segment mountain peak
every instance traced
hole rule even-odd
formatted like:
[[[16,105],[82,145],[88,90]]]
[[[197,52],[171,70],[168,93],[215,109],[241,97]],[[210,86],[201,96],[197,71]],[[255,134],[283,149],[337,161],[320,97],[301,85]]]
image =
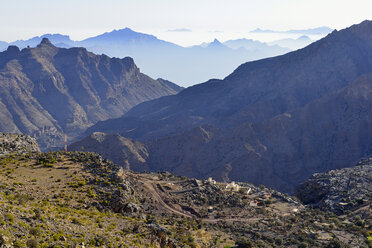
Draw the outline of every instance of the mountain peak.
[[[222,44],[216,37],[212,43],[217,44]]]
[[[135,31],[130,28],[127,27],[120,29],[115,29],[108,33],[121,33],[119,34],[124,33],[124,34],[131,33],[136,33]]]
[[[21,50],[15,46],[10,46],[7,51],[0,53],[0,90],[1,94],[0,101],[0,131],[5,131],[15,133],[25,130],[29,134],[35,130],[41,130],[42,135],[34,135],[39,140],[41,149],[59,146],[65,132],[71,140],[78,132],[82,133],[87,124],[113,118],[117,118],[139,103],[172,94],[176,94],[180,89],[163,84],[141,73],[135,64],[133,59],[129,57],[121,59],[91,53],[81,46],[68,49],[61,49],[52,44],[46,37],[36,48],[25,49]],[[15,106],[28,106],[22,110],[21,118],[14,118],[8,109],[12,109],[11,104]],[[21,129],[30,123],[29,118],[41,120],[30,129]],[[59,109],[58,106],[67,106],[63,109]],[[35,87],[28,87],[31,82]],[[65,90],[74,88],[73,92]],[[105,88],[101,85],[105,81]],[[8,103],[2,99],[9,99]],[[9,114],[4,117],[4,112]],[[25,62],[28,66],[23,66]],[[93,107],[95,111],[90,111]]]
[[[9,53],[17,54],[21,51],[20,50],[17,46],[11,45],[10,47],[9,45],[6,51]]]
[[[123,30],[130,31],[135,32],[135,31],[128,27],[123,28],[125,29],[120,29]]]
[[[108,43],[123,42],[132,42],[135,40],[139,41],[148,39],[152,40],[156,40],[157,39],[155,36],[137,32],[127,27],[126,28],[117,30],[115,29],[110,32],[107,32],[103,34],[83,40],[82,42],[84,42],[86,46],[87,42],[94,44],[98,41],[101,42]]]
[[[361,24],[356,24],[345,30],[350,30],[356,33],[370,36],[372,32],[372,20],[366,20],[360,23]]]
[[[305,35],[303,35],[298,38],[296,39],[299,40],[310,40],[308,41],[312,40],[308,37],[310,36]]]
[[[209,43],[208,47],[211,48],[217,48],[226,47],[216,38],[212,41],[214,42]]]
[[[44,37],[40,43],[40,45],[52,45],[52,44],[48,38]]]

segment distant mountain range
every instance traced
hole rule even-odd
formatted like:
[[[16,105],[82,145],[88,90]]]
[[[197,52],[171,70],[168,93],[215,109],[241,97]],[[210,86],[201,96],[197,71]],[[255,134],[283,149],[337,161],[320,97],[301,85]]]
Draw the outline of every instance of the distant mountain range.
[[[234,40],[229,40],[223,43],[223,45],[232,49],[237,50],[244,50],[248,51],[251,56],[262,57],[271,57],[273,53],[274,54],[281,50],[286,51],[282,49],[290,49],[289,47],[281,46],[277,44],[269,44],[254,40],[250,39],[238,39]]]
[[[298,34],[317,35],[325,35],[333,31],[334,30],[328,27],[324,26],[322,27],[321,27],[306,29],[287,30],[283,31],[273,30],[263,30],[259,28],[258,28],[254,30],[250,32],[252,33],[279,33]]]
[[[267,43],[272,46],[275,45],[282,47],[286,47],[289,48],[293,50],[301,49],[301,48],[305,47],[315,41],[313,40],[311,40],[308,36],[304,35],[296,39],[289,38],[277,40]]]
[[[20,48],[33,47],[37,46],[43,38],[48,38],[55,46],[64,48],[77,47],[84,47],[97,54],[105,54],[112,57],[132,57],[143,71],[154,78],[165,78],[184,86],[188,86],[205,81],[211,78],[223,78],[241,64],[248,61],[280,55],[291,51],[294,48],[292,44],[288,47],[277,44],[267,44],[262,42],[246,39],[232,40],[222,43],[216,39],[213,42],[191,47],[182,47],[167,41],[161,40],[152,35],[136,32],[127,28],[106,33],[80,41],[72,41],[69,36],[58,34],[46,34],[39,37],[34,37],[28,40],[20,40],[9,43],[4,42],[0,42],[0,50],[4,50],[10,45],[14,45]],[[301,45],[294,45],[295,49],[302,46]]]
[[[80,135],[88,127],[100,121],[121,116],[132,107],[141,102],[167,95],[175,94],[183,88],[165,80],[154,80],[139,71],[132,58],[128,57],[121,59],[109,57],[105,55],[96,55],[83,48],[72,48],[68,49],[55,47],[45,36],[35,48],[25,48],[21,50],[16,46],[9,46],[7,50],[0,53],[0,131],[7,132],[21,132],[36,137],[42,149],[63,145],[63,137],[65,133],[72,139]],[[66,42],[69,38],[57,35],[49,36],[56,42]],[[19,45],[26,44],[19,41]],[[36,42],[36,38],[31,41]]]
[[[94,132],[118,133],[125,137],[140,141],[144,144],[148,155],[145,165],[154,170],[166,170],[191,177],[206,178],[210,176],[220,180],[247,181],[272,187],[287,192],[293,192],[294,186],[314,173],[348,166],[355,163],[362,157],[372,155],[372,21],[367,21],[340,31],[334,31],[326,37],[300,50],[276,57],[245,63],[223,80],[210,80],[204,83],[187,88],[175,96],[164,97],[137,105],[122,117],[101,122],[88,129],[87,135]],[[216,41],[213,47],[220,46]]]
[[[232,49],[226,46],[216,39],[212,42],[204,46],[183,47],[167,42],[158,39],[151,35],[137,33],[129,29],[123,29],[91,38],[81,42],[83,46],[94,52],[107,54],[111,56],[131,56],[145,72],[154,77],[159,77],[166,78],[181,85],[190,85],[204,81],[210,78],[222,78],[242,63],[251,60],[268,56],[273,56],[285,53],[291,50],[275,46],[275,47],[265,45],[265,48],[257,48],[254,52],[244,49]]]

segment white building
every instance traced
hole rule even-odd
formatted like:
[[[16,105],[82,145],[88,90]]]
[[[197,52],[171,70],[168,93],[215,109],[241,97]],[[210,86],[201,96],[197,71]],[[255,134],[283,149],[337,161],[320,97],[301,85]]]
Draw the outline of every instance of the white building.
[[[209,177],[207,180],[208,182],[212,184],[216,184],[216,181],[211,178],[213,177]]]
[[[233,181],[233,182],[230,183],[226,185],[226,189],[228,190],[235,191],[239,191],[240,187],[240,186]]]

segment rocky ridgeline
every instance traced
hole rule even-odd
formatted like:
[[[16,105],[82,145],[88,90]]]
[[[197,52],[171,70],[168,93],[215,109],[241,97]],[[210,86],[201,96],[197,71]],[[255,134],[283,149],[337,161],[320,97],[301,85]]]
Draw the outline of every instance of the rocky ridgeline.
[[[15,133],[21,132],[37,138],[41,150],[48,150],[55,147],[60,147],[63,143],[65,133],[71,140],[82,135],[86,128],[102,120],[119,117],[131,108],[139,103],[179,92],[182,88],[169,82],[155,80],[140,72],[133,59],[129,57],[121,59],[90,53],[84,48],[72,48],[68,49],[55,47],[48,39],[44,38],[36,48],[25,48],[21,50],[15,46],[10,46],[4,52],[0,52],[0,89],[1,93],[0,106],[0,132]]]
[[[0,131],[0,156],[3,156],[8,155],[12,153],[23,153],[36,152],[40,152],[40,150],[38,144],[35,139],[27,135],[19,134],[9,134],[1,133]]]
[[[348,210],[356,210],[371,203],[372,195],[372,158],[362,160],[354,167],[336,170],[332,170],[325,173],[317,173],[313,175],[305,182],[299,185],[296,189],[296,196],[305,204],[307,204],[324,209],[330,210],[338,214],[342,214]]]

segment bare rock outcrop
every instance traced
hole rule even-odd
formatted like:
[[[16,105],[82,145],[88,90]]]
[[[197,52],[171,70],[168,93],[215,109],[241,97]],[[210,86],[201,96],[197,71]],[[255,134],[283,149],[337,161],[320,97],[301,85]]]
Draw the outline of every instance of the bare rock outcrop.
[[[362,160],[354,167],[328,171],[325,173],[317,173],[313,175],[305,182],[297,186],[295,193],[298,198],[305,204],[311,205],[319,208],[333,211],[339,214],[343,213],[347,210],[354,210],[372,203],[372,158]]]
[[[5,156],[14,153],[20,154],[34,152],[40,152],[40,150],[38,144],[35,139],[27,135],[19,134],[11,134],[1,133],[0,131],[0,156]]]

